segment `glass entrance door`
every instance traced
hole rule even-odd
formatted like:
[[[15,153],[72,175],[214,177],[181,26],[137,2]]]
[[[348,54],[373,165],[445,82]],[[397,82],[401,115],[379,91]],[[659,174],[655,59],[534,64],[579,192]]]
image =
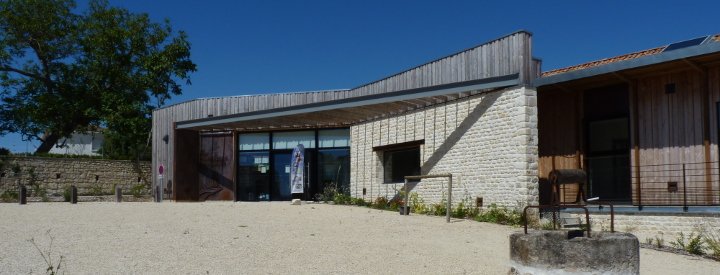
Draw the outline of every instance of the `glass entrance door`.
[[[272,160],[273,179],[270,188],[270,200],[291,200],[290,186],[291,156],[291,151],[284,151],[280,152],[272,152]]]

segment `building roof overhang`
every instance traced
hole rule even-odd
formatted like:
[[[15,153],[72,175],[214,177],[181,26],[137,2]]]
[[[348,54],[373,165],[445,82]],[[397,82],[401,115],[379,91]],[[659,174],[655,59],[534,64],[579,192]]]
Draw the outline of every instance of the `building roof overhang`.
[[[664,63],[691,59],[703,56],[716,54],[720,53],[720,43],[708,43],[695,46],[640,57],[632,59],[609,63],[604,65],[577,70],[546,76],[538,78],[533,81],[533,86],[540,87],[593,77],[652,66]]]
[[[380,117],[406,112],[436,104],[493,90],[520,85],[521,81],[518,73],[507,75],[426,87],[343,99],[323,102],[221,116],[176,122],[176,129],[211,131],[226,130],[239,130],[252,131],[274,129],[315,128],[332,127],[346,127],[353,124],[374,119]]]

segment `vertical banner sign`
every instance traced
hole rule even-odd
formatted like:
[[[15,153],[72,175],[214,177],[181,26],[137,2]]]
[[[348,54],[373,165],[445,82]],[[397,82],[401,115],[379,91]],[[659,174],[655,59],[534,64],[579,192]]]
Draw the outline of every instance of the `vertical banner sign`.
[[[291,193],[294,194],[299,193],[303,193],[304,181],[304,148],[302,144],[298,144],[294,149],[291,155],[291,168],[290,175]]]

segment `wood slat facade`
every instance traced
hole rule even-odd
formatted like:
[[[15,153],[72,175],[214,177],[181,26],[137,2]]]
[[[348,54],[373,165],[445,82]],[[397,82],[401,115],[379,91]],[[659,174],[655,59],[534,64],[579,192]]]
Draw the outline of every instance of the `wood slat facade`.
[[[720,183],[718,161],[718,132],[717,109],[720,103],[720,56],[716,55],[712,57],[701,57],[694,61],[681,61],[617,73],[538,87],[539,151],[539,174],[541,185],[547,186],[548,173],[553,169],[574,168],[589,170],[587,157],[589,140],[587,100],[589,91],[604,87],[625,87],[628,98],[622,104],[627,104],[629,140],[629,166],[631,186],[629,197],[634,205],[720,205]],[[613,108],[612,104],[596,101],[592,104],[602,105],[606,108]],[[543,197],[546,202],[549,190],[545,188]],[[570,189],[568,198],[574,198],[574,189]]]

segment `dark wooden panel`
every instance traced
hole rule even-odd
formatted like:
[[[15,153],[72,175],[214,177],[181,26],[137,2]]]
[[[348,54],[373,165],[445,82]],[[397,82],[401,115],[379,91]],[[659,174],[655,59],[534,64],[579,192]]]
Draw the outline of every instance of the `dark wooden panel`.
[[[187,130],[176,130],[175,133],[176,142],[174,147],[176,156],[173,167],[176,172],[172,178],[173,181],[172,188],[173,199],[177,201],[194,201],[198,199],[199,193],[198,189],[199,185],[197,176],[198,174],[198,163],[199,141],[198,132]]]
[[[200,134],[200,151],[198,171],[199,191],[199,201],[212,200],[233,200],[235,181],[233,178],[234,149],[233,138],[233,133],[210,133],[210,134]]]

